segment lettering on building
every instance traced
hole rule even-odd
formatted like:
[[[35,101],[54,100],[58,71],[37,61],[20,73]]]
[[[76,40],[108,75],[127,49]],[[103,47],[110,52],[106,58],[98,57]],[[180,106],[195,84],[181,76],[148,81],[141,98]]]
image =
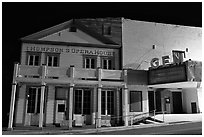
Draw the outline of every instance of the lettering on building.
[[[66,53],[79,54],[92,55],[107,56],[113,56],[113,51],[110,51],[98,49],[87,49],[71,48],[64,48],[48,47],[40,47],[32,46],[28,46],[26,50],[28,51],[39,52],[45,52],[60,53]]]

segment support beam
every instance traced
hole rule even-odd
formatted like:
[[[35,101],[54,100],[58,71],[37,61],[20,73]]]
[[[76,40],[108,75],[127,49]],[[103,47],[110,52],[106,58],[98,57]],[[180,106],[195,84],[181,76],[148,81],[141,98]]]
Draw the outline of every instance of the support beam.
[[[98,106],[97,121],[98,121],[97,124],[98,122],[98,127],[101,127],[101,92],[102,88],[100,87],[98,87],[98,104],[97,102]]]
[[[128,126],[128,109],[127,111],[128,105],[128,91],[127,87],[124,87],[123,90],[123,94],[122,92],[123,96],[123,118],[125,126]]]
[[[17,63],[15,63],[14,68],[13,79],[12,86],[12,90],[11,97],[10,106],[9,119],[8,128],[11,129],[13,128],[13,123],[14,111],[15,101],[16,89],[17,85],[16,78],[18,75],[18,70],[19,64]]]
[[[123,115],[124,125],[127,126],[128,126],[128,108],[127,110],[128,106],[128,90],[127,85],[128,81],[127,76],[127,70],[125,69],[124,68],[123,72],[124,86],[122,92],[122,103],[123,101],[122,105],[123,103],[122,107],[123,111]]]
[[[9,121],[8,128],[12,130],[13,126],[13,121],[14,113],[15,99],[16,89],[17,83],[16,82],[12,84],[12,91],[11,95],[10,108],[9,117]]]
[[[74,86],[75,85],[71,84],[69,90],[69,127],[67,128],[72,129],[72,125],[73,117],[72,118],[73,112],[73,90]]]
[[[44,113],[43,114],[44,106],[44,102],[45,88],[45,84],[44,82],[41,86],[41,94],[40,105],[40,109],[39,122],[39,127],[42,128],[43,127]]]

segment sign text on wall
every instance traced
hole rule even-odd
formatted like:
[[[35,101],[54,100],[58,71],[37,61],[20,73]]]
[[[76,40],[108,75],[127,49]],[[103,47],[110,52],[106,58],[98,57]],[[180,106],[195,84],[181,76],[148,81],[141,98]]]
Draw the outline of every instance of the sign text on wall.
[[[28,46],[27,49],[27,51],[41,52],[45,52],[60,53],[69,53],[78,54],[93,55],[108,56],[113,56],[113,52],[111,51],[102,50],[98,49],[85,49],[69,48],[64,48],[48,47],[42,47]]]

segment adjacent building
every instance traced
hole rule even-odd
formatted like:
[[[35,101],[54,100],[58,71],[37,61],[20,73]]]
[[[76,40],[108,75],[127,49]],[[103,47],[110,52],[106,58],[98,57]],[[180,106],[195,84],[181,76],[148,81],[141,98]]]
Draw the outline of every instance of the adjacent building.
[[[150,112],[183,113],[197,113],[201,112],[201,62],[188,60],[191,58],[184,58],[183,54],[195,54],[197,59],[202,55],[198,49],[201,45],[201,29],[183,26],[178,26],[166,24],[135,21],[122,18],[98,18],[96,19],[73,19],[63,23],[22,38],[21,57],[21,62],[15,64],[13,77],[12,90],[9,119],[9,128],[16,126],[68,126],[70,129],[72,126],[95,125],[98,127],[105,126],[118,126],[123,125],[128,126],[131,120],[137,119],[137,115],[142,114],[148,116]],[[194,50],[192,45],[199,47]],[[164,60],[161,63],[160,59]]]

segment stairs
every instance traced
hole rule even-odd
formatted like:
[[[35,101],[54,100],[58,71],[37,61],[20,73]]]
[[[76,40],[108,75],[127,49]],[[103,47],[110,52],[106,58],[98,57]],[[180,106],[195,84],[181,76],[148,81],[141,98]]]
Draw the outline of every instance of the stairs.
[[[147,113],[143,113],[135,115],[130,116],[129,125],[134,125],[149,124],[155,124],[162,123],[164,122],[153,118],[153,116],[152,112],[145,112]]]

